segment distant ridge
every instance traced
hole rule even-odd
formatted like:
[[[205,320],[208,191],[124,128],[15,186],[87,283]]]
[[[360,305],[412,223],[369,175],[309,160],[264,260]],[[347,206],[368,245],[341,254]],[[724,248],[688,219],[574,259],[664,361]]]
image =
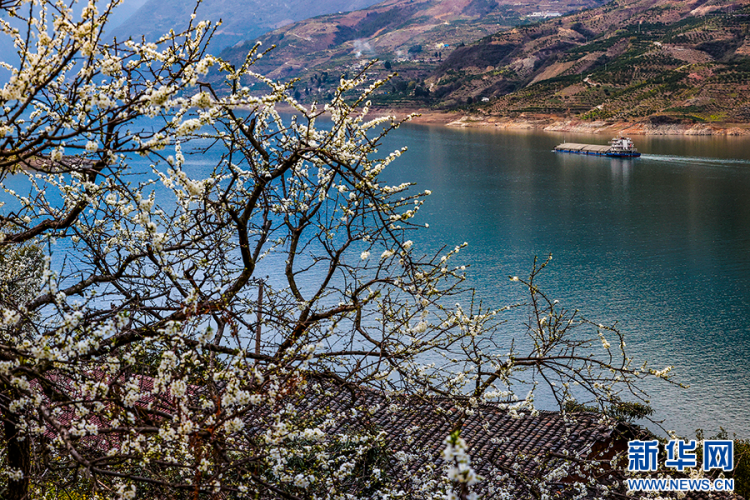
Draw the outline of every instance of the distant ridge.
[[[716,124],[750,124],[750,0],[616,0],[604,5],[594,3],[532,3],[480,0],[388,0],[356,12],[321,16],[277,29],[259,38],[264,47],[278,46],[257,64],[255,70],[279,79],[299,78],[297,97],[304,102],[327,99],[340,74],[356,72],[366,60],[376,57],[382,61],[370,70],[373,78],[399,72],[374,98],[376,106],[459,110],[484,117],[568,118],[586,122],[636,122],[651,126],[698,126]],[[221,56],[234,61],[241,60],[255,41],[246,41],[224,51]]]
[[[211,50],[217,52],[240,41],[257,37],[280,26],[312,16],[360,9],[373,4],[378,0],[317,0],[313,2],[306,0],[205,0],[200,6],[197,13],[199,18],[223,22],[212,43]],[[112,31],[111,35],[119,39],[145,36],[147,40],[153,41],[170,30],[186,26],[196,3],[189,0],[147,0],[145,4],[126,21]]]
[[[379,66],[380,76],[384,76],[392,70],[401,73],[399,79],[393,83],[398,96],[404,97],[415,92],[416,84],[432,72],[445,57],[457,47],[518,24],[527,24],[547,15],[551,16],[601,5],[600,0],[453,0],[386,0],[367,8],[343,14],[332,14],[311,18],[278,29],[225,50],[221,55],[236,64],[242,61],[250,48],[259,40],[265,48],[277,46],[260,61],[253,69],[267,76],[284,79],[302,77],[305,81],[300,83],[300,98],[310,100],[324,98],[342,73],[356,72],[365,61],[375,58],[388,63],[387,67]]]

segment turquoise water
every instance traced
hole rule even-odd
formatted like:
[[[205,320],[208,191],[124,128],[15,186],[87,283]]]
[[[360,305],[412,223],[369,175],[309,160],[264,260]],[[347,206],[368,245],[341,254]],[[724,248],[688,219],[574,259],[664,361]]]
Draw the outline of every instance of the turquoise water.
[[[521,301],[522,289],[509,283],[508,276],[528,274],[535,255],[555,257],[540,281],[545,290],[567,308],[579,308],[585,316],[599,323],[619,322],[631,355],[638,360],[648,360],[655,369],[674,364],[677,380],[691,386],[684,390],[664,384],[648,384],[652,404],[667,428],[686,436],[703,427],[710,434],[721,427],[750,438],[750,368],[746,360],[750,359],[750,140],[740,138],[634,137],[643,157],[633,160],[558,154],[550,151],[563,140],[604,144],[609,137],[534,133],[502,133],[491,130],[465,130],[407,125],[388,136],[382,152],[406,146],[410,149],[385,173],[391,182],[412,181],[433,192],[418,217],[431,228],[411,237],[426,251],[468,242],[468,248],[461,253],[462,263],[469,264],[469,283],[487,305],[500,306]],[[500,346],[523,335],[522,315],[516,314],[501,332]],[[190,168],[207,174],[214,164],[213,158],[190,158]],[[21,176],[6,179],[6,187],[22,190],[27,183]],[[54,249],[57,260],[67,252],[63,241]],[[551,401],[540,398],[539,406],[552,408]],[[13,210],[12,201],[2,211]]]
[[[657,368],[674,364],[677,380],[691,386],[684,390],[661,383],[647,384],[652,404],[667,428],[691,436],[697,427],[712,432],[722,428],[750,437],[750,166],[750,140],[740,138],[636,137],[635,144],[644,155],[637,159],[615,159],[551,153],[551,149],[564,140],[605,144],[609,137],[534,133],[514,133],[406,125],[387,139],[386,149],[407,145],[409,150],[389,174],[393,180],[412,180],[433,193],[424,207],[420,219],[431,226],[416,242],[431,250],[468,241],[469,246],[462,256],[470,266],[469,281],[489,305],[509,304],[522,298],[521,290],[510,283],[507,276],[528,274],[534,256],[553,255],[552,265],[542,278],[543,288],[568,308],[579,308],[586,317],[602,323],[616,322],[625,335],[629,353]],[[506,339],[524,332],[519,322],[507,326]]]

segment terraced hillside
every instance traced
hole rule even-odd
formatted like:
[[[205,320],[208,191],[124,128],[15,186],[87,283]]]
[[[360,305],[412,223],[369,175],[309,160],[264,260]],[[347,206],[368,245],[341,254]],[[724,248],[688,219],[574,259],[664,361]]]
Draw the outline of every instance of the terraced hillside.
[[[441,108],[465,106],[485,114],[513,116],[522,113],[573,116],[588,119],[646,121],[657,124],[688,122],[750,122],[750,9],[747,1],[694,1],[618,0],[605,6],[533,26],[522,27],[487,37],[472,45],[456,50],[423,84],[429,91],[429,105]]]

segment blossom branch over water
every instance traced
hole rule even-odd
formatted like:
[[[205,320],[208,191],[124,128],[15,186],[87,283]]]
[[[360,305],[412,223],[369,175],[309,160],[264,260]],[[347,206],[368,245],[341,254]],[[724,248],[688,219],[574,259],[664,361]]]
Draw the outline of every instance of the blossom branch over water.
[[[374,414],[387,411],[394,418],[418,401],[453,429],[490,402],[515,417],[535,413],[532,394],[518,398],[510,382],[522,372],[563,384],[562,403],[577,382],[604,405],[621,385],[638,395],[631,381],[647,373],[630,368],[627,357],[592,358],[578,353],[593,346],[591,340],[572,340],[545,299],[529,280],[535,323],[528,327],[536,346],[529,356],[518,356],[513,346],[500,346],[496,333],[503,307],[488,310],[474,304],[471,293],[462,287],[466,266],[455,263],[463,245],[427,256],[409,237],[421,225],[413,221],[428,194],[406,182],[389,186],[381,173],[404,152],[378,152],[383,137],[402,123],[390,117],[368,118],[369,98],[381,82],[368,84],[367,68],[350,79],[344,77],[329,104],[304,107],[291,97],[292,83],[278,83],[253,72],[253,63],[264,54],[257,45],[239,68],[204,52],[216,26],[191,18],[183,32],[171,32],[156,42],[107,41],[104,29],[112,6],[89,0],[78,19],[62,2],[19,0],[2,31],[15,40],[20,59],[0,93],[0,177],[5,191],[0,219],[0,411],[4,425],[2,489],[10,500],[56,493],[56,488],[117,498],[235,495],[240,498],[445,498],[450,489],[436,464],[404,451],[374,422]],[[463,442],[457,433],[449,442],[450,479],[471,487],[478,478],[471,471]],[[250,79],[267,85],[261,97],[242,84]],[[293,108],[296,116],[285,119],[276,108],[281,104]],[[363,394],[382,399],[382,404],[365,404]]]

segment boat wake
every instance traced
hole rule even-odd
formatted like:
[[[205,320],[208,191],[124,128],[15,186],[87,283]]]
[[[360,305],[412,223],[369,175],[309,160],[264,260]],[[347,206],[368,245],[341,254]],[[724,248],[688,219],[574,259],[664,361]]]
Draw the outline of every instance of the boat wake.
[[[726,159],[706,157],[691,157],[672,155],[641,154],[641,160],[647,160],[662,161],[674,163],[682,163],[716,165],[726,164],[727,165],[750,165],[750,159]]]

